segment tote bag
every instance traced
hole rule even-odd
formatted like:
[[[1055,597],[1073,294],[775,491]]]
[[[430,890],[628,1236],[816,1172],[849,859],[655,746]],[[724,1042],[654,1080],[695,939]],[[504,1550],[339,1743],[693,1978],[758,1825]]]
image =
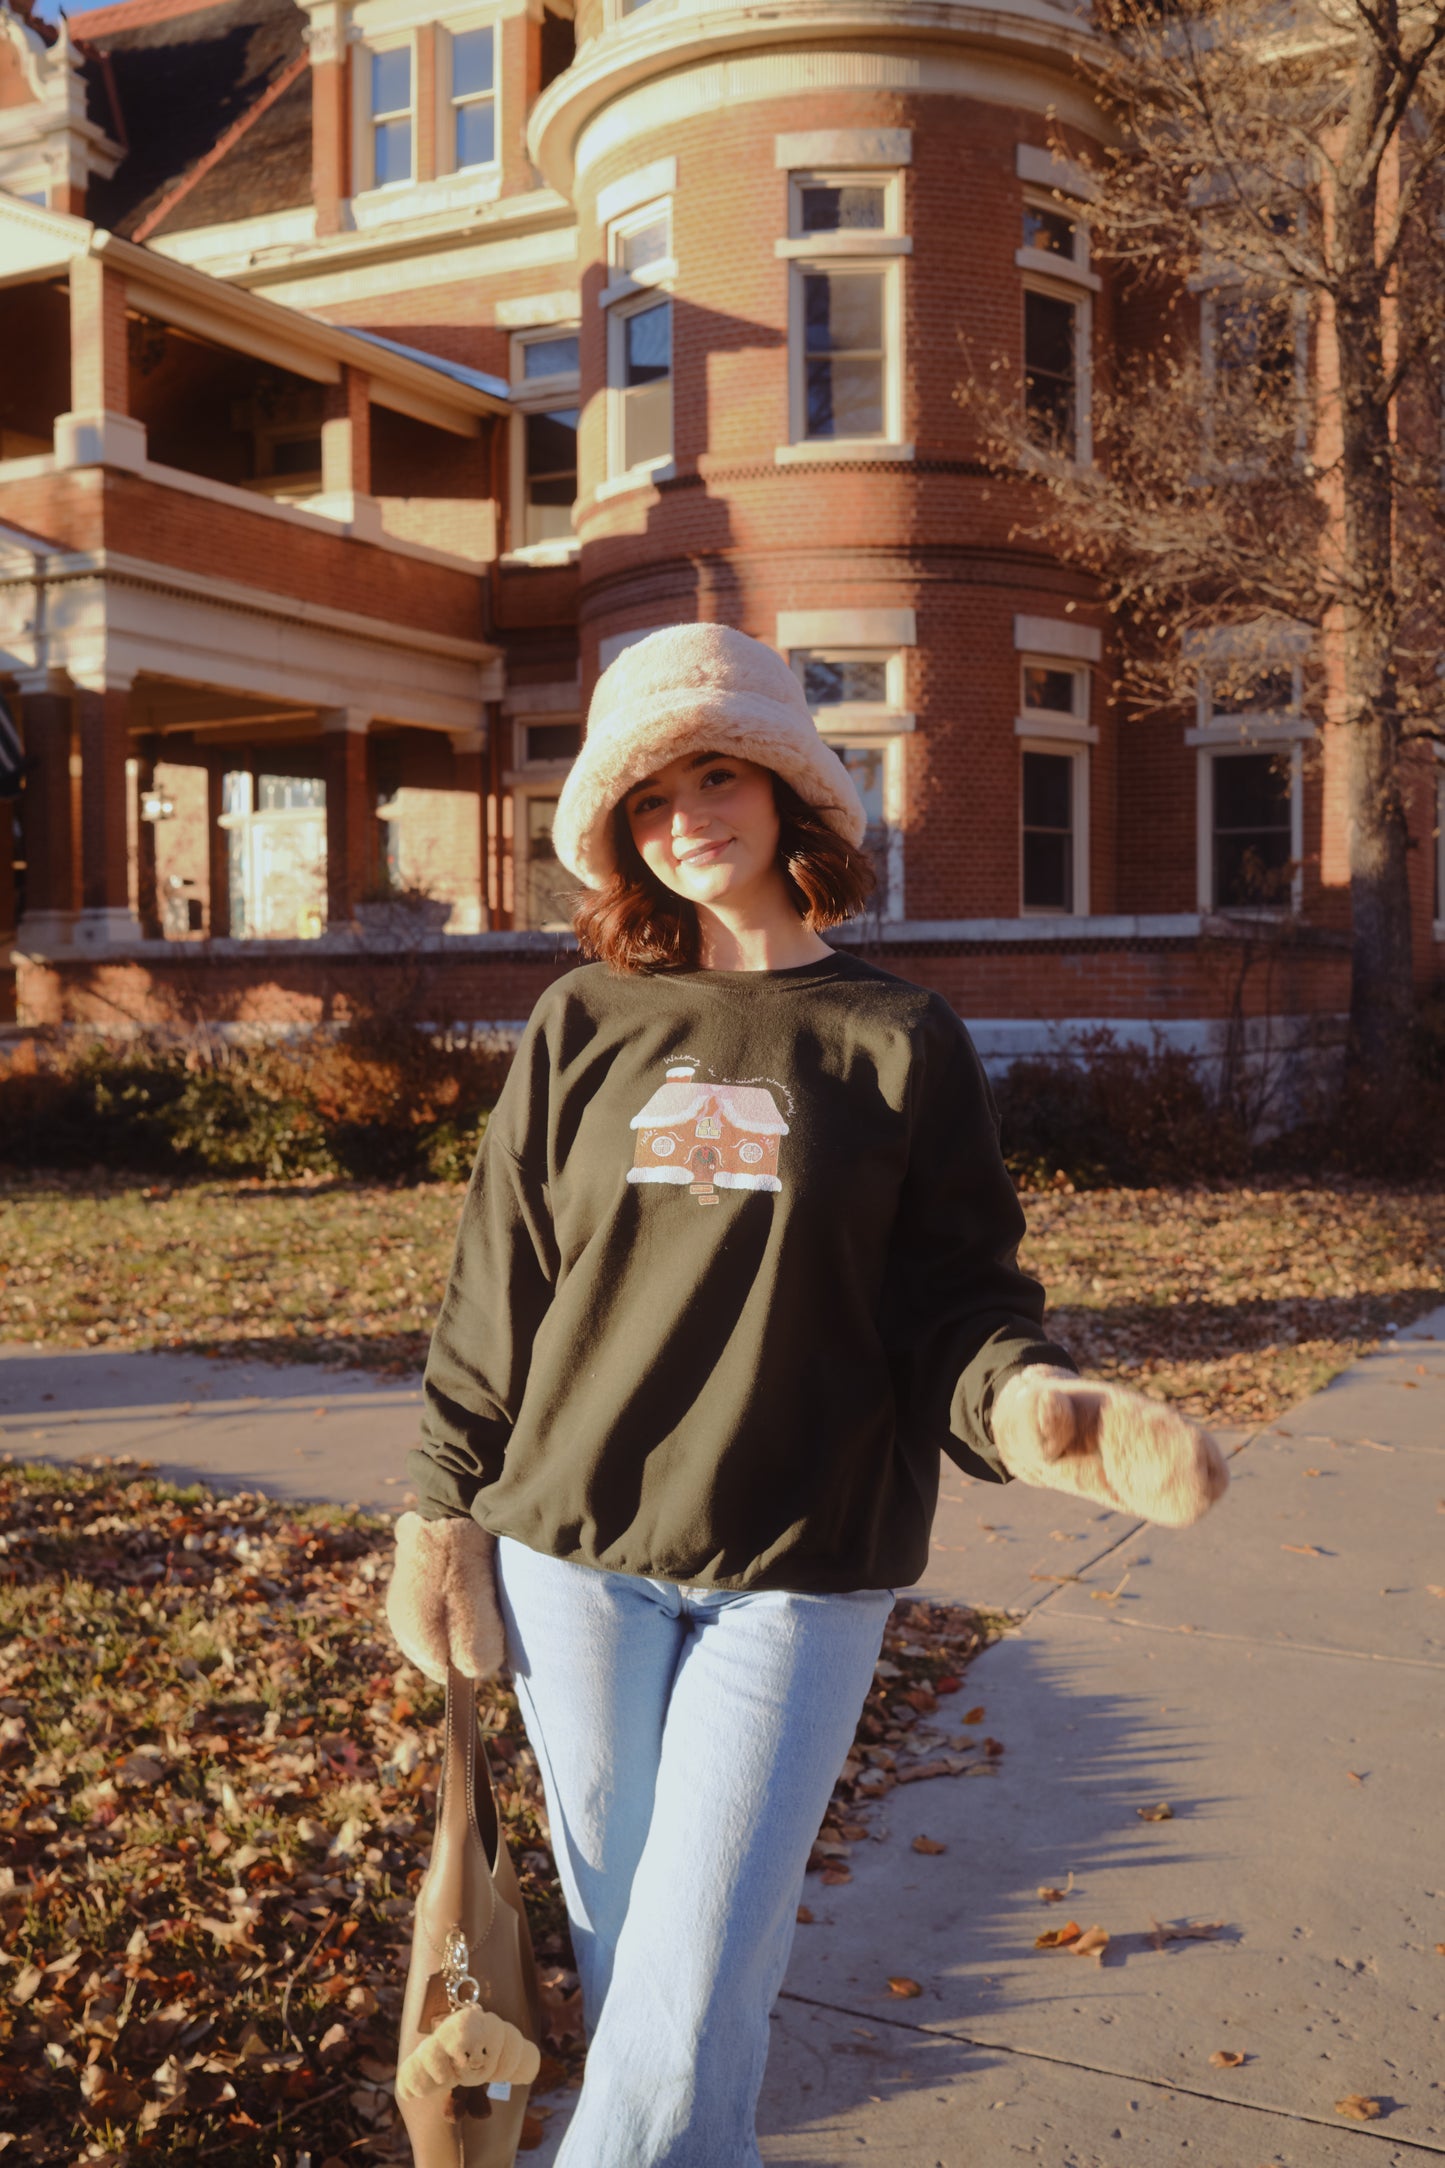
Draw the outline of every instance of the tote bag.
[[[412,1945],[398,2047],[398,2070],[436,2027],[469,2001],[500,2016],[540,2047],[541,2017],[533,1948],[516,1874],[503,1835],[477,1712],[475,1682],[448,1666],[444,1742],[433,1852],[416,1902]],[[509,2085],[465,2084],[398,2101],[417,2168],[513,2168],[531,2086],[514,2082]]]

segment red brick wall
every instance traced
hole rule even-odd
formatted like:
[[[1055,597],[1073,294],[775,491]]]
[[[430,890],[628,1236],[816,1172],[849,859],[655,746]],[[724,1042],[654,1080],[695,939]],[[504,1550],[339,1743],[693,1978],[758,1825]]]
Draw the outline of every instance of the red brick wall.
[[[1247,956],[1237,945],[1186,942],[1056,945],[935,943],[865,952],[884,969],[940,991],[966,1019],[1050,1020],[1061,1017],[1160,1021],[1227,1017],[1242,977],[1245,1014],[1300,1015],[1341,1012],[1348,1004],[1346,960],[1341,951]],[[525,1018],[545,987],[578,961],[574,952],[557,956],[433,951],[424,958],[334,954],[318,948],[306,953],[208,961],[199,949],[161,960],[21,965],[19,990],[22,1020],[36,1025],[66,1020],[118,1023],[184,1013],[199,1001],[211,1017],[239,1021],[311,1023],[341,1018],[355,1002],[383,998],[389,972],[413,980],[424,969],[439,1018],[509,1021]]]

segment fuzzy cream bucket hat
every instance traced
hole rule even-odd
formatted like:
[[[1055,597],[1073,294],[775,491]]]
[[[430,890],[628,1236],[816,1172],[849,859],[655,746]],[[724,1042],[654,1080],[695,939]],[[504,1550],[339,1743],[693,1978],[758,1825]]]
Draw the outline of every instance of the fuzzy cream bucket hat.
[[[551,833],[557,859],[589,888],[601,889],[615,870],[612,812],[634,784],[685,752],[717,750],[756,762],[778,774],[851,845],[862,845],[866,813],[846,767],[819,736],[798,677],[773,649],[736,629],[713,622],[664,627],[623,650],[599,678],[591,702],[583,746],[562,788]]]

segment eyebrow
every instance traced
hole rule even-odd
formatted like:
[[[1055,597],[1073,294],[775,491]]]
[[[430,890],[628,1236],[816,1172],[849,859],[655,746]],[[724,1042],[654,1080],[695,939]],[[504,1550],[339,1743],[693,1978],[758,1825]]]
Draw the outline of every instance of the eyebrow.
[[[690,771],[718,759],[728,757],[716,751],[709,751],[694,756],[688,763]],[[648,776],[640,779],[632,785],[626,795],[630,797],[636,791],[656,783],[656,777]]]

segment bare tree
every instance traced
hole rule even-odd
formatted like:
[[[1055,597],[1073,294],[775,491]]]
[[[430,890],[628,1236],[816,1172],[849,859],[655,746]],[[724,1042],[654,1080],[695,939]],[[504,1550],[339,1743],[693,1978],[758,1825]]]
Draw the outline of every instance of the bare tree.
[[[1124,698],[1154,710],[1192,702],[1202,666],[1223,680],[1226,713],[1269,704],[1259,685],[1302,652],[1310,706],[1322,712],[1345,778],[1352,924],[1351,1049],[1361,1071],[1383,1085],[1399,1073],[1412,1000],[1406,800],[1419,741],[1445,738],[1440,660],[1445,584],[1440,386],[1445,347],[1445,263],[1441,165],[1445,147],[1445,5],[1429,0],[1100,0],[1075,56],[1114,138],[1056,198],[1062,217],[1087,220],[1095,263],[1114,272],[1126,334],[1100,366],[1091,408],[1096,459],[1079,460],[1069,419],[1046,373],[1012,382],[1007,363],[971,369],[957,396],[978,418],[987,455],[1000,470],[1032,472],[1038,507],[1021,525],[1095,571],[1121,625]]]

